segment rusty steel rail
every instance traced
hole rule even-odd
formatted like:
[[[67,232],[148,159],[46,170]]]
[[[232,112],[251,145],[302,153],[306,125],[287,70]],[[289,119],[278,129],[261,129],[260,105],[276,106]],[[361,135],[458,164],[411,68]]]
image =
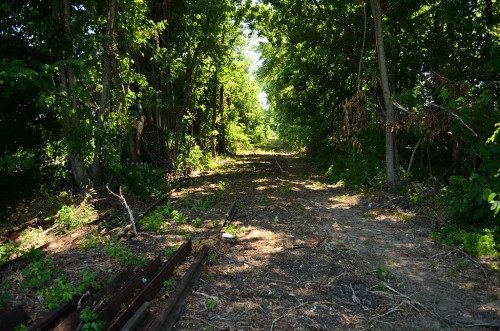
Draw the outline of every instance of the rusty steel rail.
[[[146,330],[156,331],[170,329],[175,323],[185,299],[188,295],[192,285],[199,277],[208,254],[208,248],[204,247],[198,252],[194,261],[178,282],[176,288],[171,294],[169,298],[162,306],[157,316],[153,316],[150,310],[153,300],[162,288],[165,280],[169,279],[173,274],[175,270],[192,252],[192,240],[188,239],[166,263],[162,264],[159,256],[153,260],[141,271],[136,273],[129,269],[122,272],[110,283],[91,296],[92,289],[90,289],[83,296],[74,296],[70,302],[64,304],[33,325],[29,327],[28,331],[43,331],[47,330],[62,331],[82,330],[82,323],[80,316],[81,310],[91,308],[97,315],[96,320],[104,322],[106,326],[104,330],[113,331],[123,330],[127,331]],[[2,330],[13,330],[16,325],[26,321],[26,317],[21,305],[9,313],[0,315],[0,325]]]
[[[234,201],[230,208],[230,209],[221,227],[219,232],[223,230],[225,226],[228,226],[234,219],[235,218],[238,211],[238,207],[236,205],[236,201]]]
[[[147,329],[149,331],[169,330],[175,323],[179,316],[179,312],[185,299],[189,293],[191,286],[199,277],[201,273],[203,265],[208,255],[208,248],[204,247],[198,254],[195,260],[183,277],[178,283],[174,291],[162,307],[158,316],[152,320]]]

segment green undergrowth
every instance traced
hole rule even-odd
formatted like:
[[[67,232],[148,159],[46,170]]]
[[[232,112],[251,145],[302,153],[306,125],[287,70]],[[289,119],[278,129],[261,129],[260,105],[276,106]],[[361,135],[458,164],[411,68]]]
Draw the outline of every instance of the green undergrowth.
[[[89,287],[97,288],[96,275],[86,270],[83,273],[82,280],[76,285],[70,275],[64,273],[62,269],[55,266],[52,260],[44,254],[41,250],[33,249],[22,257],[29,262],[21,272],[22,280],[19,285],[21,290],[27,293],[30,292],[35,294],[40,301],[46,305],[48,309],[53,310],[57,308],[64,303],[70,301],[74,295],[81,295]],[[10,294],[13,284],[5,279],[0,282],[0,307],[8,304],[11,299]]]
[[[471,228],[463,229],[456,225],[452,225],[443,228],[440,232],[432,232],[431,238],[447,245],[460,247],[466,252],[479,257],[491,257],[498,258],[500,255],[500,229],[498,226],[491,229]]]

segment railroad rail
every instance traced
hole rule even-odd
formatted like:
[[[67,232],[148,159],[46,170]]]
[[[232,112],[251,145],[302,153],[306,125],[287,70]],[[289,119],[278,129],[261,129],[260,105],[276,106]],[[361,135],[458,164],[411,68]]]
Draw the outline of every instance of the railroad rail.
[[[179,316],[180,308],[188,294],[192,284],[199,278],[208,254],[208,248],[204,247],[196,253],[196,257],[194,261],[177,283],[176,288],[162,305],[158,314],[153,314],[150,310],[151,302],[162,288],[165,281],[172,277],[176,268],[184,262],[188,256],[192,254],[192,240],[188,239],[164,264],[159,257],[151,261],[141,270],[135,273],[130,270],[125,270],[106,286],[92,294],[90,287],[83,296],[75,296],[69,301],[28,328],[29,331],[43,331],[48,330],[61,331],[80,330],[84,324],[79,315],[82,311],[89,308],[97,314],[96,320],[104,323],[106,331],[125,330],[147,330],[151,331],[164,330],[171,328]],[[17,324],[25,322],[25,317],[22,307],[18,306],[9,312],[0,316],[0,324],[3,330],[13,330]]]
[[[189,293],[192,285],[200,276],[209,251],[208,247],[203,247],[198,252],[193,252],[192,238],[181,245],[177,251],[163,264],[159,256],[151,261],[142,269],[136,272],[131,269],[123,271],[104,287],[99,290],[87,288],[82,295],[75,295],[70,301],[65,303],[29,327],[28,331],[43,331],[47,330],[62,331],[82,330],[85,322],[81,318],[81,312],[85,309],[91,309],[97,316],[95,320],[105,323],[104,330],[113,331],[121,330],[132,331],[136,330],[149,331],[168,330],[174,325],[179,316],[182,305]],[[172,277],[175,271],[190,255],[194,255],[195,259],[184,274],[177,282],[174,290],[156,313],[152,312],[152,302],[163,287],[164,282]],[[1,329],[7,331],[15,329],[17,325],[27,322],[27,317],[21,304],[7,312],[0,315],[0,323]],[[235,217],[238,210],[235,203],[233,203],[216,237],[225,225],[229,225]],[[142,218],[165,200],[161,199],[149,207],[138,217]]]

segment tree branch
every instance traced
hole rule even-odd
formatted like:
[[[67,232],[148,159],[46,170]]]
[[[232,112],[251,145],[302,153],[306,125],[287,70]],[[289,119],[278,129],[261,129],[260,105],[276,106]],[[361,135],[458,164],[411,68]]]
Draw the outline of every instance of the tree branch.
[[[125,206],[129,215],[131,226],[132,224],[133,233],[136,237],[137,235],[137,229],[136,231],[135,220],[132,211],[128,205],[127,202],[122,193],[121,186],[119,188],[119,195],[110,190],[109,185],[106,185],[107,190],[113,195],[122,201],[122,202]]]

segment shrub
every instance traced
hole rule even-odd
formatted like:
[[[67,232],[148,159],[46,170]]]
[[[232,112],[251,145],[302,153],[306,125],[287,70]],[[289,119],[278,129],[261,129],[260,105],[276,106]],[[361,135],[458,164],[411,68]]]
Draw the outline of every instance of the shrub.
[[[137,196],[143,198],[154,197],[158,197],[167,192],[170,188],[167,180],[166,180],[164,171],[155,168],[151,165],[147,163],[133,162],[128,162],[123,165],[118,183],[123,187],[123,193],[132,193]]]

